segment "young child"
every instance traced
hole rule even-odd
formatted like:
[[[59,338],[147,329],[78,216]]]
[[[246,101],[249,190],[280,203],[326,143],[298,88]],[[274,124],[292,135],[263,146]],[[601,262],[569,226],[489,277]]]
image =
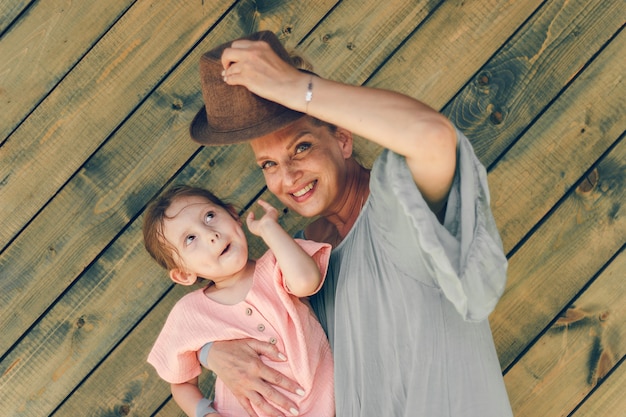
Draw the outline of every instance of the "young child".
[[[160,377],[170,383],[173,396],[178,405],[190,416],[243,416],[248,414],[217,378],[213,406],[204,398],[198,387],[198,376],[202,370],[196,352],[209,341],[251,338],[274,343],[287,358],[284,362],[266,361],[269,365],[299,383],[304,392],[301,396],[290,395],[299,408],[281,411],[289,415],[334,416],[333,362],[327,339],[315,316],[299,298],[313,294],[320,288],[325,276],[331,249],[328,244],[292,239],[277,222],[278,211],[266,202],[258,200],[265,213],[259,220],[251,212],[246,220],[250,232],[262,238],[270,249],[258,260],[249,259],[247,241],[240,221],[232,206],[225,204],[207,190],[186,186],[175,186],[150,204],[146,211],[143,225],[144,241],[147,250],[158,263],[169,271],[170,279],[182,285],[193,285],[200,277],[209,280],[209,285],[185,295],[173,308],[148,357],[148,362],[155,367]]]

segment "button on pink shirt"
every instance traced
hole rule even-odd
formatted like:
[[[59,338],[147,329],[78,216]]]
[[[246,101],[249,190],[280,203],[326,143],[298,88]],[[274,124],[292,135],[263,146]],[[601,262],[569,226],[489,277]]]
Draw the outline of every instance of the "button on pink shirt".
[[[201,289],[186,295],[174,306],[148,357],[148,362],[154,366],[161,378],[171,383],[183,383],[199,375],[202,369],[195,353],[206,343],[212,341],[252,338],[276,344],[279,350],[287,356],[287,362],[274,362],[262,357],[265,363],[297,382],[306,392],[304,397],[282,391],[297,404],[301,416],[334,416],[333,361],[327,339],[318,321],[307,305],[287,292],[282,276],[272,252],[268,250],[256,263],[252,287],[243,301],[234,305],[224,305],[207,298]],[[248,415],[218,377],[216,381],[214,407],[222,416],[241,416]],[[314,259],[325,277],[331,250],[330,245],[297,239],[298,244]],[[259,415],[263,415],[260,410],[254,409]],[[287,415],[291,414],[286,410],[282,410]]]

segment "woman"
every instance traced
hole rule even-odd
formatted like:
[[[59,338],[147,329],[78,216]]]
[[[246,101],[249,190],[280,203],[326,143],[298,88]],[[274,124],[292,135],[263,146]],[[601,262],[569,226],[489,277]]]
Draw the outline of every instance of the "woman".
[[[286,52],[272,33],[263,32],[221,46],[204,55],[200,65],[205,106],[192,122],[191,135],[198,142],[209,145],[249,141],[269,188],[285,205],[305,217],[320,217],[304,229],[305,238],[331,243],[334,247],[324,288],[309,300],[330,340],[335,362],[336,416],[512,416],[487,318],[505,288],[506,260],[490,209],[485,169],[479,164],[467,139],[440,113],[417,100],[394,92],[337,83],[293,67]],[[296,384],[261,364],[259,354],[279,361],[277,349],[259,342],[247,340],[215,343],[208,351],[207,365],[223,379],[252,416],[251,402],[269,415],[277,415],[273,403],[290,410],[291,403],[281,394],[281,388],[295,393]],[[353,133],[385,148],[370,171],[352,159]]]

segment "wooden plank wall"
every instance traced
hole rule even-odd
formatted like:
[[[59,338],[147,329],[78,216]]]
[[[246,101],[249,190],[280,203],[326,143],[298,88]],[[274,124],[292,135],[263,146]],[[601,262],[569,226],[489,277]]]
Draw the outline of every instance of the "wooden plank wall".
[[[309,58],[319,75],[350,83],[392,89],[417,97],[445,113],[470,137],[479,158],[488,167],[493,209],[510,263],[507,290],[490,319],[509,395],[516,416],[615,416],[624,411],[625,355],[626,194],[625,93],[626,40],[623,30],[626,12],[620,0],[530,0],[296,1],[82,0],[0,1],[0,329],[0,416],[181,416],[168,387],[144,360],[172,304],[188,290],[174,286],[143,250],[140,227],[145,204],[171,183],[187,182],[206,186],[244,210],[260,194],[278,204],[264,189],[263,180],[246,145],[201,149],[189,140],[188,125],[202,103],[197,66],[200,55],[215,45],[257,30],[274,30],[286,46]],[[356,147],[361,161],[370,164],[380,149],[361,140]],[[302,227],[303,220],[286,211],[280,220],[291,232]],[[256,256],[264,250],[257,238],[250,238]],[[202,385],[210,391],[213,380],[207,375]]]

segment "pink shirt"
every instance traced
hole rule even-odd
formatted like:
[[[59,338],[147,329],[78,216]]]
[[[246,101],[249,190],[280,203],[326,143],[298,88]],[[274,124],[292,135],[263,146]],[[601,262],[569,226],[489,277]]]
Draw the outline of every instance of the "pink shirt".
[[[304,397],[282,391],[298,405],[300,416],[334,416],[333,362],[328,341],[317,319],[308,306],[287,291],[273,253],[269,250],[256,263],[252,287],[244,300],[234,305],[224,305],[207,298],[201,289],[186,295],[174,306],[148,357],[148,362],[155,367],[160,377],[170,383],[183,383],[199,375],[202,369],[195,353],[206,343],[212,341],[252,338],[276,344],[279,350],[287,356],[287,362],[275,362],[262,358],[265,363],[297,382],[306,392]],[[248,415],[218,377],[215,387],[214,408],[224,416],[241,416]],[[330,245],[297,239],[298,244],[314,259],[325,277],[331,250]],[[291,414],[286,410],[282,410],[287,415]],[[261,416],[260,410],[254,409]]]

